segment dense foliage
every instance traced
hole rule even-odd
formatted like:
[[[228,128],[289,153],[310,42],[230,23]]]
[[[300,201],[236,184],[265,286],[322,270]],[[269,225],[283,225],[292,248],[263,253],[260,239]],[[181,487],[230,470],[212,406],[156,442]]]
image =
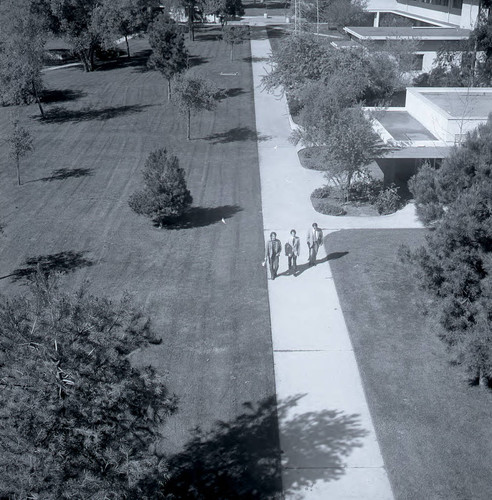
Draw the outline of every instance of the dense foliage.
[[[11,130],[6,139],[9,146],[9,157],[14,161],[16,165],[18,185],[21,186],[20,163],[20,159],[22,158],[32,151],[34,147],[31,133],[28,129],[21,125],[18,119],[14,119],[11,124]]]
[[[40,95],[43,87],[41,71],[43,64],[43,53],[47,35],[48,26],[43,16],[34,7],[31,0],[7,0],[0,3],[0,104],[11,104],[16,105],[37,101],[42,116],[44,112],[40,100]]]
[[[187,139],[191,140],[191,113],[206,110],[210,111],[215,109],[220,94],[218,89],[214,82],[203,78],[190,72],[177,76],[174,85],[174,92],[172,96],[172,100],[182,114],[186,115],[187,125]]]
[[[318,21],[321,23],[327,23],[332,27],[357,26],[364,26],[369,19],[365,10],[366,4],[365,0],[309,0],[302,4],[300,15],[308,21],[314,23]]]
[[[249,37],[249,26],[228,26],[223,29],[223,38],[224,42],[231,46],[231,50],[230,55],[230,59],[233,60],[234,46],[240,44],[244,43]]]
[[[149,42],[152,48],[152,53],[149,59],[149,67],[160,72],[168,83],[168,100],[171,96],[171,81],[174,76],[186,70],[189,55],[185,45],[183,33],[179,25],[166,15],[162,13],[152,22],[149,28]]]
[[[168,153],[166,149],[160,149],[151,153],[148,158],[143,171],[144,189],[133,194],[129,200],[130,207],[138,214],[145,215],[162,224],[166,219],[180,216],[192,204],[192,197],[186,186],[185,174],[183,169],[179,166],[179,161],[177,157]]]
[[[92,296],[85,287],[73,293],[61,292],[52,278],[47,278],[41,270],[35,278],[30,295],[0,298],[0,383],[2,390],[2,404],[0,408],[0,494],[1,498],[72,499],[96,499],[153,498],[162,476],[164,462],[151,452],[153,444],[160,438],[159,425],[176,407],[175,397],[168,394],[162,378],[149,367],[137,367],[130,362],[129,354],[155,340],[148,322],[126,297],[116,302]]]
[[[466,141],[447,158],[439,169],[433,170],[427,166],[416,175],[411,185],[417,204],[426,224],[432,224],[434,229],[427,237],[427,245],[414,252],[407,252],[407,257],[413,264],[420,284],[433,300],[433,312],[437,317],[441,336],[448,344],[457,361],[465,367],[471,377],[484,383],[492,378],[492,117],[488,122],[469,135]]]

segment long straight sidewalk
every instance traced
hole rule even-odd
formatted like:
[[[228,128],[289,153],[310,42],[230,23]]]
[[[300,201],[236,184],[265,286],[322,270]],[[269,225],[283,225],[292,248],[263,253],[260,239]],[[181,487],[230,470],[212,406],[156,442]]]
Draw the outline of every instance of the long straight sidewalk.
[[[389,500],[393,497],[364,393],[358,368],[332,277],[329,260],[340,255],[326,255],[321,247],[318,257],[319,265],[310,268],[305,265],[307,258],[306,232],[314,220],[326,233],[342,227],[340,219],[320,215],[310,206],[309,193],[323,183],[317,172],[308,171],[300,167],[295,147],[288,142],[290,128],[285,99],[261,91],[261,75],[265,74],[270,45],[264,28],[256,28],[251,41],[263,213],[265,239],[274,230],[284,244],[291,228],[295,228],[302,240],[300,276],[284,275],[287,265],[285,255],[280,260],[280,276],[274,281],[268,281],[282,457],[282,478],[285,497],[289,499],[362,500]],[[385,218],[365,218],[363,222],[344,219],[349,227],[378,227]],[[407,215],[383,227],[399,227],[403,220],[412,224],[412,215]]]

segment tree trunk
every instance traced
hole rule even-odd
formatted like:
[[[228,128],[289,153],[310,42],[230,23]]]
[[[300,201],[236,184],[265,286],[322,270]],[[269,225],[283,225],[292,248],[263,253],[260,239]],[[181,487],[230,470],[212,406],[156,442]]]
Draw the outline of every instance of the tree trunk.
[[[168,81],[167,93],[168,103],[171,99],[171,80],[170,78],[166,81]]]
[[[41,116],[44,120],[45,116],[44,111],[42,106],[41,103],[38,92],[37,91],[36,86],[34,81],[32,81],[32,87],[34,96],[40,110]]]
[[[485,388],[488,387],[488,379],[485,375],[483,371],[479,367],[477,375],[478,379],[478,385]]]
[[[79,59],[80,59],[84,67],[84,71],[86,72],[90,72],[91,70],[90,63],[86,53],[84,51],[80,51],[78,55],[79,55]]]
[[[16,161],[17,175],[18,184],[19,186],[21,185],[20,168],[19,156],[17,153],[16,157]]]
[[[95,67],[95,63],[94,59],[95,55],[95,47],[92,46],[89,50],[90,72],[91,71],[93,71]]]
[[[191,116],[191,111],[189,108],[187,111],[187,140],[189,141],[191,138],[190,134]]]
[[[126,34],[125,36],[125,40],[127,51],[127,56],[128,58],[132,57],[130,55],[130,49],[128,40],[128,36]]]

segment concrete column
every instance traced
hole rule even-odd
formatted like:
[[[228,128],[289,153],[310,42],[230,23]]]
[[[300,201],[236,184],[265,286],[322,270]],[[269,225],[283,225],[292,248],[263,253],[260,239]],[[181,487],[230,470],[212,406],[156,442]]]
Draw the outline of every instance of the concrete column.
[[[378,10],[375,14],[374,21],[374,27],[379,27],[380,19],[380,13]]]

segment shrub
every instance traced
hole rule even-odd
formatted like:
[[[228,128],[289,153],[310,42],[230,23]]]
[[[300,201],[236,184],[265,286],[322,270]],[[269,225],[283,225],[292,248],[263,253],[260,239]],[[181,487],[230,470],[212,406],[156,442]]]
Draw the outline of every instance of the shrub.
[[[331,190],[330,186],[326,185],[325,186],[318,188],[317,188],[312,192],[311,197],[314,198],[319,199],[328,198],[331,192]]]
[[[419,170],[417,174],[410,178],[408,185],[410,191],[415,199],[416,210],[419,217],[425,225],[431,225],[441,218],[444,213],[443,206],[439,199],[438,195],[436,179],[437,175],[437,170],[426,163]]]
[[[317,199],[313,204],[316,211],[325,215],[340,216],[344,215],[347,213],[343,207],[328,200],[324,199]]]
[[[349,189],[349,199],[353,201],[366,202],[373,203],[383,188],[383,184],[382,180],[374,179],[368,175],[367,178],[359,180],[353,181]]]
[[[381,190],[377,197],[375,199],[373,203],[377,210],[380,215],[385,215],[390,214],[396,212],[399,208],[401,204],[401,199],[398,193],[398,187],[392,184],[385,189]]]
[[[176,156],[168,154],[166,149],[160,149],[150,154],[145,164],[143,173],[144,181],[144,189],[133,194],[129,200],[129,205],[137,214],[146,215],[162,225],[166,219],[179,217],[192,204],[192,197],[186,185],[184,170],[179,167],[179,161]]]

